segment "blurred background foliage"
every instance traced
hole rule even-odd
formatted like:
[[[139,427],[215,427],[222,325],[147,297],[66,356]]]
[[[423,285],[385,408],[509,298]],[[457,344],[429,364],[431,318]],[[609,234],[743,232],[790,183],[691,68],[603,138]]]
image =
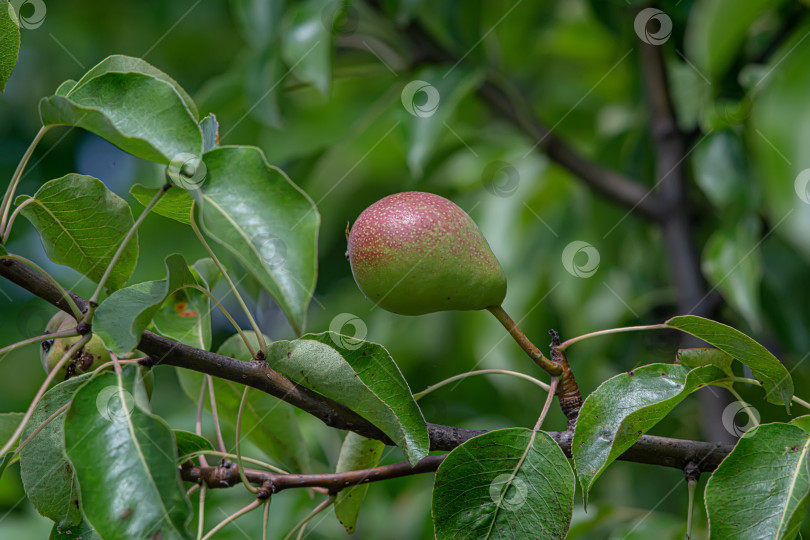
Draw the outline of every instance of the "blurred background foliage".
[[[483,313],[440,313],[410,319],[373,308],[356,287],[344,255],[346,225],[373,201],[396,191],[423,190],[449,197],[473,216],[504,266],[510,284],[505,306],[532,339],[544,346],[549,327],[568,337],[603,328],[661,322],[676,313],[676,296],[659,227],[594,193],[568,171],[551,162],[509,120],[490,110],[475,93],[485,76],[500,80],[527,99],[528,110],[589,158],[652,186],[658,181],[633,21],[640,7],[636,2],[389,0],[377,2],[234,0],[109,2],[46,2],[47,14],[41,27],[23,32],[20,60],[0,102],[0,175],[8,179],[39,125],[37,101],[112,53],[140,56],[170,74],[195,98],[201,113],[215,112],[221,124],[222,144],[256,144],[314,199],[322,215],[318,286],[309,311],[308,331],[325,331],[336,314],[352,313],[365,323],[368,339],[386,345],[414,390],[470,369],[503,368],[538,374],[494,319]],[[802,398],[810,380],[810,191],[800,172],[810,167],[810,70],[810,16],[806,2],[683,0],[658,5],[672,21],[673,35],[662,45],[680,128],[689,136],[687,199],[707,288],[722,296],[714,317],[755,336],[787,364]],[[597,482],[587,514],[577,507],[571,538],[683,538],[687,490],[680,471],[618,462]],[[32,193],[45,181],[72,172],[94,175],[141,211],[127,191],[134,182],[156,186],[164,182],[162,168],[130,157],[95,136],[77,130],[55,129],[41,143],[25,175],[21,192]],[[430,421],[473,428],[532,426],[544,397],[523,380],[478,377],[436,392],[419,403]],[[430,538],[430,477],[425,475],[371,486],[355,538]],[[651,362],[673,362],[679,339],[665,332],[608,336],[576,345],[568,356],[584,394],[614,374]],[[205,255],[188,228],[155,214],[141,227],[141,257],[132,282],[163,278],[163,257],[180,251],[190,262]],[[0,479],[0,537],[44,538],[51,525],[25,502],[16,465]],[[2,282],[0,342],[9,343],[41,332],[54,309],[10,284]],[[3,357],[0,396],[1,411],[22,411],[44,377],[35,346]],[[181,392],[173,368],[157,368],[153,406],[174,428],[193,430],[195,405]],[[72,270],[49,263],[32,226],[20,219],[7,248],[39,262],[64,284],[87,297],[94,286]],[[271,508],[272,537],[281,537],[315,505],[307,493],[297,490],[275,496]],[[319,471],[333,470],[343,434],[299,415]],[[292,331],[273,301],[246,277],[239,286],[254,300],[259,322],[272,339],[292,338]],[[652,433],[702,440],[700,401],[691,397]],[[440,92],[440,104],[431,118],[418,118],[405,111],[400,94],[411,80],[425,80]],[[594,246],[600,255],[598,270],[589,278],[575,277],[562,266],[563,247],[578,239]],[[249,501],[249,494],[239,488],[209,492],[208,528]],[[449,52],[448,63],[424,63],[407,36],[418,26]],[[346,534],[329,510],[306,531],[309,538],[340,538]],[[226,528],[217,538],[256,537],[261,528],[258,512]],[[757,407],[763,421],[784,420],[784,410],[765,403],[756,388],[742,394]],[[215,313],[215,347],[233,332],[223,317]],[[705,513],[698,503],[695,538],[705,536]],[[564,417],[554,409],[546,429],[564,429]],[[382,462],[402,461],[400,451],[388,449]],[[237,313],[222,283],[214,291]],[[237,280],[245,273],[223,253]]]

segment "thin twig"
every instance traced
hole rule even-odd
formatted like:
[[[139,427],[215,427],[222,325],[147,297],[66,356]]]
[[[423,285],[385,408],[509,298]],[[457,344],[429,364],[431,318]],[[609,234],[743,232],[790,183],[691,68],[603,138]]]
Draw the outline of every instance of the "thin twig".
[[[227,448],[225,444],[220,425],[213,378],[211,375],[207,375],[208,382],[209,398],[213,420],[214,420],[215,429],[218,443],[222,452],[227,452]]]
[[[104,273],[99,281],[95,290],[89,301],[90,307],[84,319],[84,323],[91,324],[95,308],[105,284],[112,272],[115,266],[142,223],[160,199],[172,186],[171,184],[165,184],[155,195],[138,217],[127,232],[107,266]]]
[[[284,540],[288,540],[300,529],[306,526],[308,522],[321,512],[330,506],[334,502],[335,498],[334,496],[330,496],[330,497],[321,503],[317,506],[300,522],[284,537]]]
[[[58,409],[38,426],[24,441],[22,441],[15,451],[15,455],[19,455],[24,447],[38,434],[52,421],[72,405],[72,400]]]
[[[269,521],[269,512],[271,500],[271,497],[268,497],[265,502],[264,505],[262,525],[262,540],[267,540],[268,535]]]
[[[4,347],[0,351],[0,355],[10,352],[18,348],[29,345],[52,339],[64,338],[69,337],[74,337],[80,334],[74,329],[48,334],[44,334],[25,339]]]
[[[244,409],[247,400],[248,392],[250,387],[245,386],[240,402],[235,431],[235,444],[237,459],[237,466],[242,482],[249,491],[255,494],[259,492],[259,489],[252,485],[247,478],[244,471],[241,453],[241,446],[240,442],[241,436],[241,422]]]
[[[204,484],[202,484],[198,503],[198,517],[197,538],[198,540],[202,538],[204,533],[205,498],[206,499],[207,486]]]
[[[30,404],[19,425],[12,435],[0,450],[0,456],[4,456],[11,448],[20,436],[25,426],[30,419],[36,407],[49,386],[56,376],[61,370],[90,339],[91,334],[87,334],[80,339],[69,348],[55,366],[49,373],[37,392]]]
[[[547,391],[550,389],[549,385],[531,376],[518,372],[506,370],[494,369],[486,369],[480,370],[472,371],[456,375],[429,386],[422,391],[412,395],[414,399],[418,400],[432,392],[452,382],[465,379],[471,376],[496,374],[509,375],[527,380]]]
[[[27,199],[21,204],[15,208],[10,217],[5,231],[2,236],[2,244],[7,245],[8,241],[12,228],[17,216],[21,212],[23,208],[36,201],[33,197]]]
[[[505,311],[502,306],[494,306],[487,308],[504,327],[518,344],[538,366],[552,376],[556,376],[562,374],[562,367],[554,363],[545,356],[525,335],[510,316]]]
[[[7,229],[8,217],[9,210],[13,202],[14,195],[21,179],[24,170],[36,147],[46,133],[52,126],[43,126],[37,133],[21,159],[14,173],[0,205],[0,211],[2,214],[2,219],[0,219],[0,236],[5,237]]]
[[[721,383],[726,382],[739,382],[753,385],[757,386],[762,387],[762,383],[755,379],[748,378],[742,377],[729,377],[725,378],[716,380],[713,384]],[[790,399],[795,403],[796,403],[809,410],[810,410],[810,403],[794,395]]]
[[[539,417],[534,427],[534,431],[539,431],[548,412],[550,405],[553,400],[559,380],[559,377],[552,377],[549,391],[544,404],[543,408]]]
[[[202,450],[183,456],[179,456],[184,460],[206,455],[210,455],[233,460],[237,460],[237,455],[232,453],[222,452],[214,450]],[[263,468],[279,474],[289,474],[289,472],[283,469],[257,459],[246,456],[242,456],[243,461]]]
[[[614,328],[592,332],[571,338],[560,344],[557,348],[560,350],[565,350],[571,345],[594,337],[611,334],[636,331],[642,331],[672,328],[664,324],[654,324],[652,325],[648,325]]]
[[[202,437],[202,413],[204,405],[204,401],[206,392],[206,387],[209,377],[203,374],[201,385],[200,394],[198,399],[196,416],[195,427],[195,434]],[[202,466],[207,466],[207,462],[204,456],[200,455],[199,461]]]
[[[181,289],[186,288],[192,288],[200,291],[207,295],[211,301],[215,304],[237,331],[250,354],[252,358],[256,357],[255,350],[245,334],[227,310],[225,309],[211,292],[203,287],[195,284],[189,284],[179,288]]]
[[[227,283],[247,318],[256,336],[261,353],[266,356],[267,352],[267,346],[264,337],[253,316],[224,267],[208,243],[205,239],[196,222],[194,211],[196,203],[192,203],[189,219],[192,229],[200,242],[208,253]]]
[[[201,540],[207,540],[211,538],[219,531],[233,521],[259,507],[263,502],[262,500],[256,499],[249,504],[226,518],[208,532]]]

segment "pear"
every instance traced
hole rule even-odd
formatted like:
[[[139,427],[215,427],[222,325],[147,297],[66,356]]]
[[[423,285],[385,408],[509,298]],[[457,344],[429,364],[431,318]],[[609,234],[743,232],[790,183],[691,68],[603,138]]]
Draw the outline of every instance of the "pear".
[[[98,336],[93,335],[88,343],[76,352],[73,359],[75,368],[74,374],[80,374],[91,371],[98,366],[111,360],[109,353],[104,346],[103,341]],[[46,340],[41,342],[40,356],[43,367],[47,373],[51,371],[63,356],[76,342],[80,340],[82,336],[73,336]],[[46,326],[45,334],[64,332],[76,327],[77,322],[71,315],[59,310],[50,320]],[[71,363],[67,363],[63,368],[66,372]]]
[[[447,310],[478,310],[501,305],[506,293],[506,279],[500,264],[473,220],[457,205],[441,196],[422,192],[402,192],[385,197],[363,211],[347,234],[348,246],[347,254],[356,283],[367,298],[386,310],[403,315],[416,315]]]

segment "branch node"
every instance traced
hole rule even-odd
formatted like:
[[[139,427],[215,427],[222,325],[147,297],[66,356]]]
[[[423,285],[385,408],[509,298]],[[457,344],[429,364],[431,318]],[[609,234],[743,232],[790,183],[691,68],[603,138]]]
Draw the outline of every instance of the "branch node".
[[[84,322],[79,322],[76,328],[76,332],[81,335],[85,335],[91,332],[92,327],[91,326],[91,325]]]
[[[561,379],[556,391],[559,400],[560,406],[568,421],[567,428],[569,431],[573,431],[583,402],[581,393],[579,389],[572,371],[565,355],[564,351],[558,348],[560,344],[559,334],[553,329],[548,331],[552,337],[552,341],[550,345],[550,357],[552,362],[562,367],[562,372]]]
[[[256,495],[259,500],[264,500],[269,498],[274,492],[274,486],[272,481],[268,479],[263,482]]]
[[[684,476],[688,484],[689,483],[697,483],[699,480],[701,472],[699,465],[693,461],[689,461],[684,467]]]
[[[155,360],[150,356],[146,356],[138,360],[138,364],[143,367],[150,369],[156,364]]]

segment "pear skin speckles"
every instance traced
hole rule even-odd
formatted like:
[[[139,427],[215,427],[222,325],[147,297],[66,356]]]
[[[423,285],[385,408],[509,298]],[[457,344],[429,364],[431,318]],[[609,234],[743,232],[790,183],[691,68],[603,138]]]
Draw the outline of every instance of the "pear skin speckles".
[[[415,315],[446,310],[476,310],[502,304],[506,291],[506,280],[502,269],[483,236],[471,218],[453,202],[434,194],[419,192],[402,192],[383,198],[363,211],[349,231],[347,253],[355,279],[362,292],[372,301],[388,311],[408,315]]]

